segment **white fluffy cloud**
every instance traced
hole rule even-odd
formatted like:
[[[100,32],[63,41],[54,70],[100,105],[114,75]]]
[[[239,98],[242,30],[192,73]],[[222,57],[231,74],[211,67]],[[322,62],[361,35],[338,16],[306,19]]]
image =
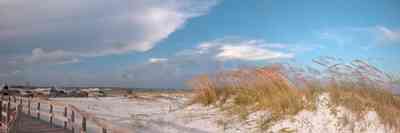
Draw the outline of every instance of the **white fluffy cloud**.
[[[75,63],[95,57],[134,52],[144,52],[150,50],[159,42],[166,38],[174,32],[183,27],[188,20],[207,14],[218,2],[217,0],[203,0],[199,1],[193,0],[28,0],[0,0],[0,80],[17,81],[26,81],[33,80],[41,83],[46,82],[66,82],[65,76],[66,70],[61,70],[56,67],[49,66],[49,64],[66,64]],[[107,72],[102,76],[94,76],[81,81],[95,81],[100,78],[105,81],[112,80],[116,82],[108,76],[111,72]],[[77,72],[74,77],[86,77],[81,72]],[[45,78],[49,81],[40,81]],[[158,58],[158,62],[162,61]]]
[[[166,58],[151,58],[147,61],[150,63],[160,63],[168,61],[168,59]]]
[[[243,39],[239,39],[226,38],[222,39],[206,42],[201,43],[196,49],[187,51],[185,51],[189,53],[204,54],[213,54],[214,58],[221,61],[228,60],[240,60],[249,61],[266,60],[279,59],[292,58],[295,54],[288,52],[283,52],[282,48],[283,49],[287,49],[287,46],[285,44],[277,43],[267,43],[263,40],[259,40],[249,39],[247,40]]]
[[[113,54],[121,54],[129,52],[142,52],[147,51],[154,47],[157,43],[166,38],[172,33],[182,27],[186,21],[192,18],[206,14],[213,6],[217,4],[217,0],[204,0],[200,1],[188,0],[120,0],[116,1],[104,0],[87,0],[83,1],[79,0],[32,0],[28,1],[22,0],[0,0],[0,18],[2,18],[0,25],[0,40],[5,45],[17,48],[20,51],[28,51],[20,49],[30,49],[32,55],[25,60],[29,62],[52,62],[76,61],[81,57],[103,56]],[[26,55],[28,53],[20,53]]]
[[[244,44],[236,46],[232,45],[225,45],[220,48],[221,52],[216,55],[217,58],[223,60],[235,59],[244,60],[251,60],[249,61],[262,60],[276,59],[285,58],[292,58],[293,54],[284,53],[282,52],[274,51],[255,45],[248,45]]]
[[[79,61],[79,59],[75,57],[72,53],[70,53],[60,50],[48,52],[40,48],[34,48],[36,49],[32,50],[32,55],[24,59],[24,63],[31,64],[45,64],[49,63],[54,64],[61,64],[78,63]]]

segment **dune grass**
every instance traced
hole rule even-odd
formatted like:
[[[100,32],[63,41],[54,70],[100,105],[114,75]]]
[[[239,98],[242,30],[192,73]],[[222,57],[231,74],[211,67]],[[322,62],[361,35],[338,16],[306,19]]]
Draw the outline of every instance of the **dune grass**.
[[[213,105],[218,106],[227,111],[240,116],[240,118],[246,119],[249,113],[259,111],[267,111],[271,113],[271,117],[261,122],[260,124],[262,128],[268,128],[271,124],[288,116],[292,116],[303,110],[314,110],[316,106],[316,100],[319,95],[326,92],[330,94],[333,105],[338,106],[344,106],[360,116],[369,110],[376,111],[384,124],[392,128],[396,128],[400,127],[400,98],[379,83],[375,82],[376,77],[372,77],[370,73],[365,74],[359,69],[369,69],[369,71],[380,72],[375,69],[365,68],[360,68],[360,64],[366,67],[372,67],[365,65],[366,63],[356,60],[357,65],[353,66],[354,70],[347,72],[354,76],[351,80],[346,79],[342,80],[343,75],[336,75],[339,70],[333,71],[328,71],[335,74],[330,75],[329,80],[320,81],[302,78],[302,85],[296,84],[289,79],[287,71],[283,71],[281,67],[273,66],[251,69],[242,69],[222,72],[212,75],[202,75],[195,78],[189,82],[195,94],[192,100],[193,103],[200,103],[206,105]],[[358,74],[353,73],[358,70]],[[330,70],[334,68],[330,66]],[[348,74],[343,77],[348,77]]]
[[[344,84],[346,85],[332,86],[327,89],[331,97],[331,102],[335,105],[339,106],[343,106],[350,110],[354,113],[358,115],[359,119],[367,111],[375,111],[380,116],[380,120],[387,126],[391,128],[399,128],[400,122],[400,100],[399,96],[394,95],[393,93],[385,89],[380,88],[376,88],[369,86],[362,86],[357,87],[353,85]]]
[[[240,116],[240,118],[245,119],[249,113],[257,111],[263,111],[268,110],[271,114],[271,118],[261,123],[264,127],[274,121],[279,120],[288,115],[293,115],[304,109],[314,109],[314,100],[306,100],[304,97],[310,98],[315,96],[319,92],[315,89],[308,89],[300,90],[294,87],[283,75],[278,68],[269,67],[267,68],[263,68],[251,70],[247,69],[219,73],[213,76],[202,75],[192,80],[190,84],[195,92],[195,95],[192,102],[207,105],[216,105],[227,111]]]

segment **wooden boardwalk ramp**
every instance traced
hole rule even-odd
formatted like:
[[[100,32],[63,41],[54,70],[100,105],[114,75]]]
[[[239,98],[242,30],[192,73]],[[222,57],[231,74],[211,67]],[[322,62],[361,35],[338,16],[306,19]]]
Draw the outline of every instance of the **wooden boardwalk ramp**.
[[[118,133],[131,133],[130,129],[118,127],[114,127],[111,123],[103,119],[99,119],[94,115],[81,110],[73,105],[67,105],[47,100],[36,99],[12,96],[2,96],[0,99],[0,133],[93,133],[105,133],[109,132]]]
[[[42,120],[39,120],[30,116],[23,114],[21,115],[20,116],[20,120],[18,121],[19,123],[17,129],[17,133],[72,133],[72,131],[70,130],[64,129],[63,127],[55,126],[56,125],[49,126],[51,125],[47,122]]]

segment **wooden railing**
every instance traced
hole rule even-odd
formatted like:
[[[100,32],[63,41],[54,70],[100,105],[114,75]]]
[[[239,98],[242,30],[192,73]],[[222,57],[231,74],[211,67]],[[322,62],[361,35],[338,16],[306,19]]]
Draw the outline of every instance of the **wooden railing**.
[[[109,122],[105,120],[95,117],[95,115],[83,111],[76,107],[72,105],[49,101],[45,100],[35,99],[23,97],[8,96],[6,97],[2,97],[0,103],[0,110],[5,119],[6,125],[6,133],[12,133],[18,125],[18,119],[19,113],[23,113],[37,119],[44,120],[48,122],[50,127],[57,126],[62,127],[67,130],[70,130],[74,133],[88,133],[88,122],[92,123],[91,124],[91,132],[106,133],[112,132],[115,133],[128,133],[130,130],[126,129],[115,127]],[[4,120],[1,116],[0,120]]]
[[[14,133],[18,132],[16,131],[19,126],[17,123],[18,123],[22,109],[22,107],[21,105],[13,106],[10,101],[3,102],[3,97],[0,101],[0,119],[1,127],[0,132],[3,133]]]

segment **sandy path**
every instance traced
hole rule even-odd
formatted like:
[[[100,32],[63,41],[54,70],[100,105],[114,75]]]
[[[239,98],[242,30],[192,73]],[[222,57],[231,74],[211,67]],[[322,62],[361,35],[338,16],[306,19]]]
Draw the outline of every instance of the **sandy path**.
[[[222,132],[216,123],[216,110],[194,105],[190,106],[185,106],[184,103],[188,99],[182,96],[160,95],[162,96],[142,96],[134,98],[118,97],[90,98],[58,98],[50,99],[59,102],[75,105],[82,110],[95,114],[99,118],[108,120],[117,126],[131,129],[132,132],[145,133],[186,133],[209,133]]]

